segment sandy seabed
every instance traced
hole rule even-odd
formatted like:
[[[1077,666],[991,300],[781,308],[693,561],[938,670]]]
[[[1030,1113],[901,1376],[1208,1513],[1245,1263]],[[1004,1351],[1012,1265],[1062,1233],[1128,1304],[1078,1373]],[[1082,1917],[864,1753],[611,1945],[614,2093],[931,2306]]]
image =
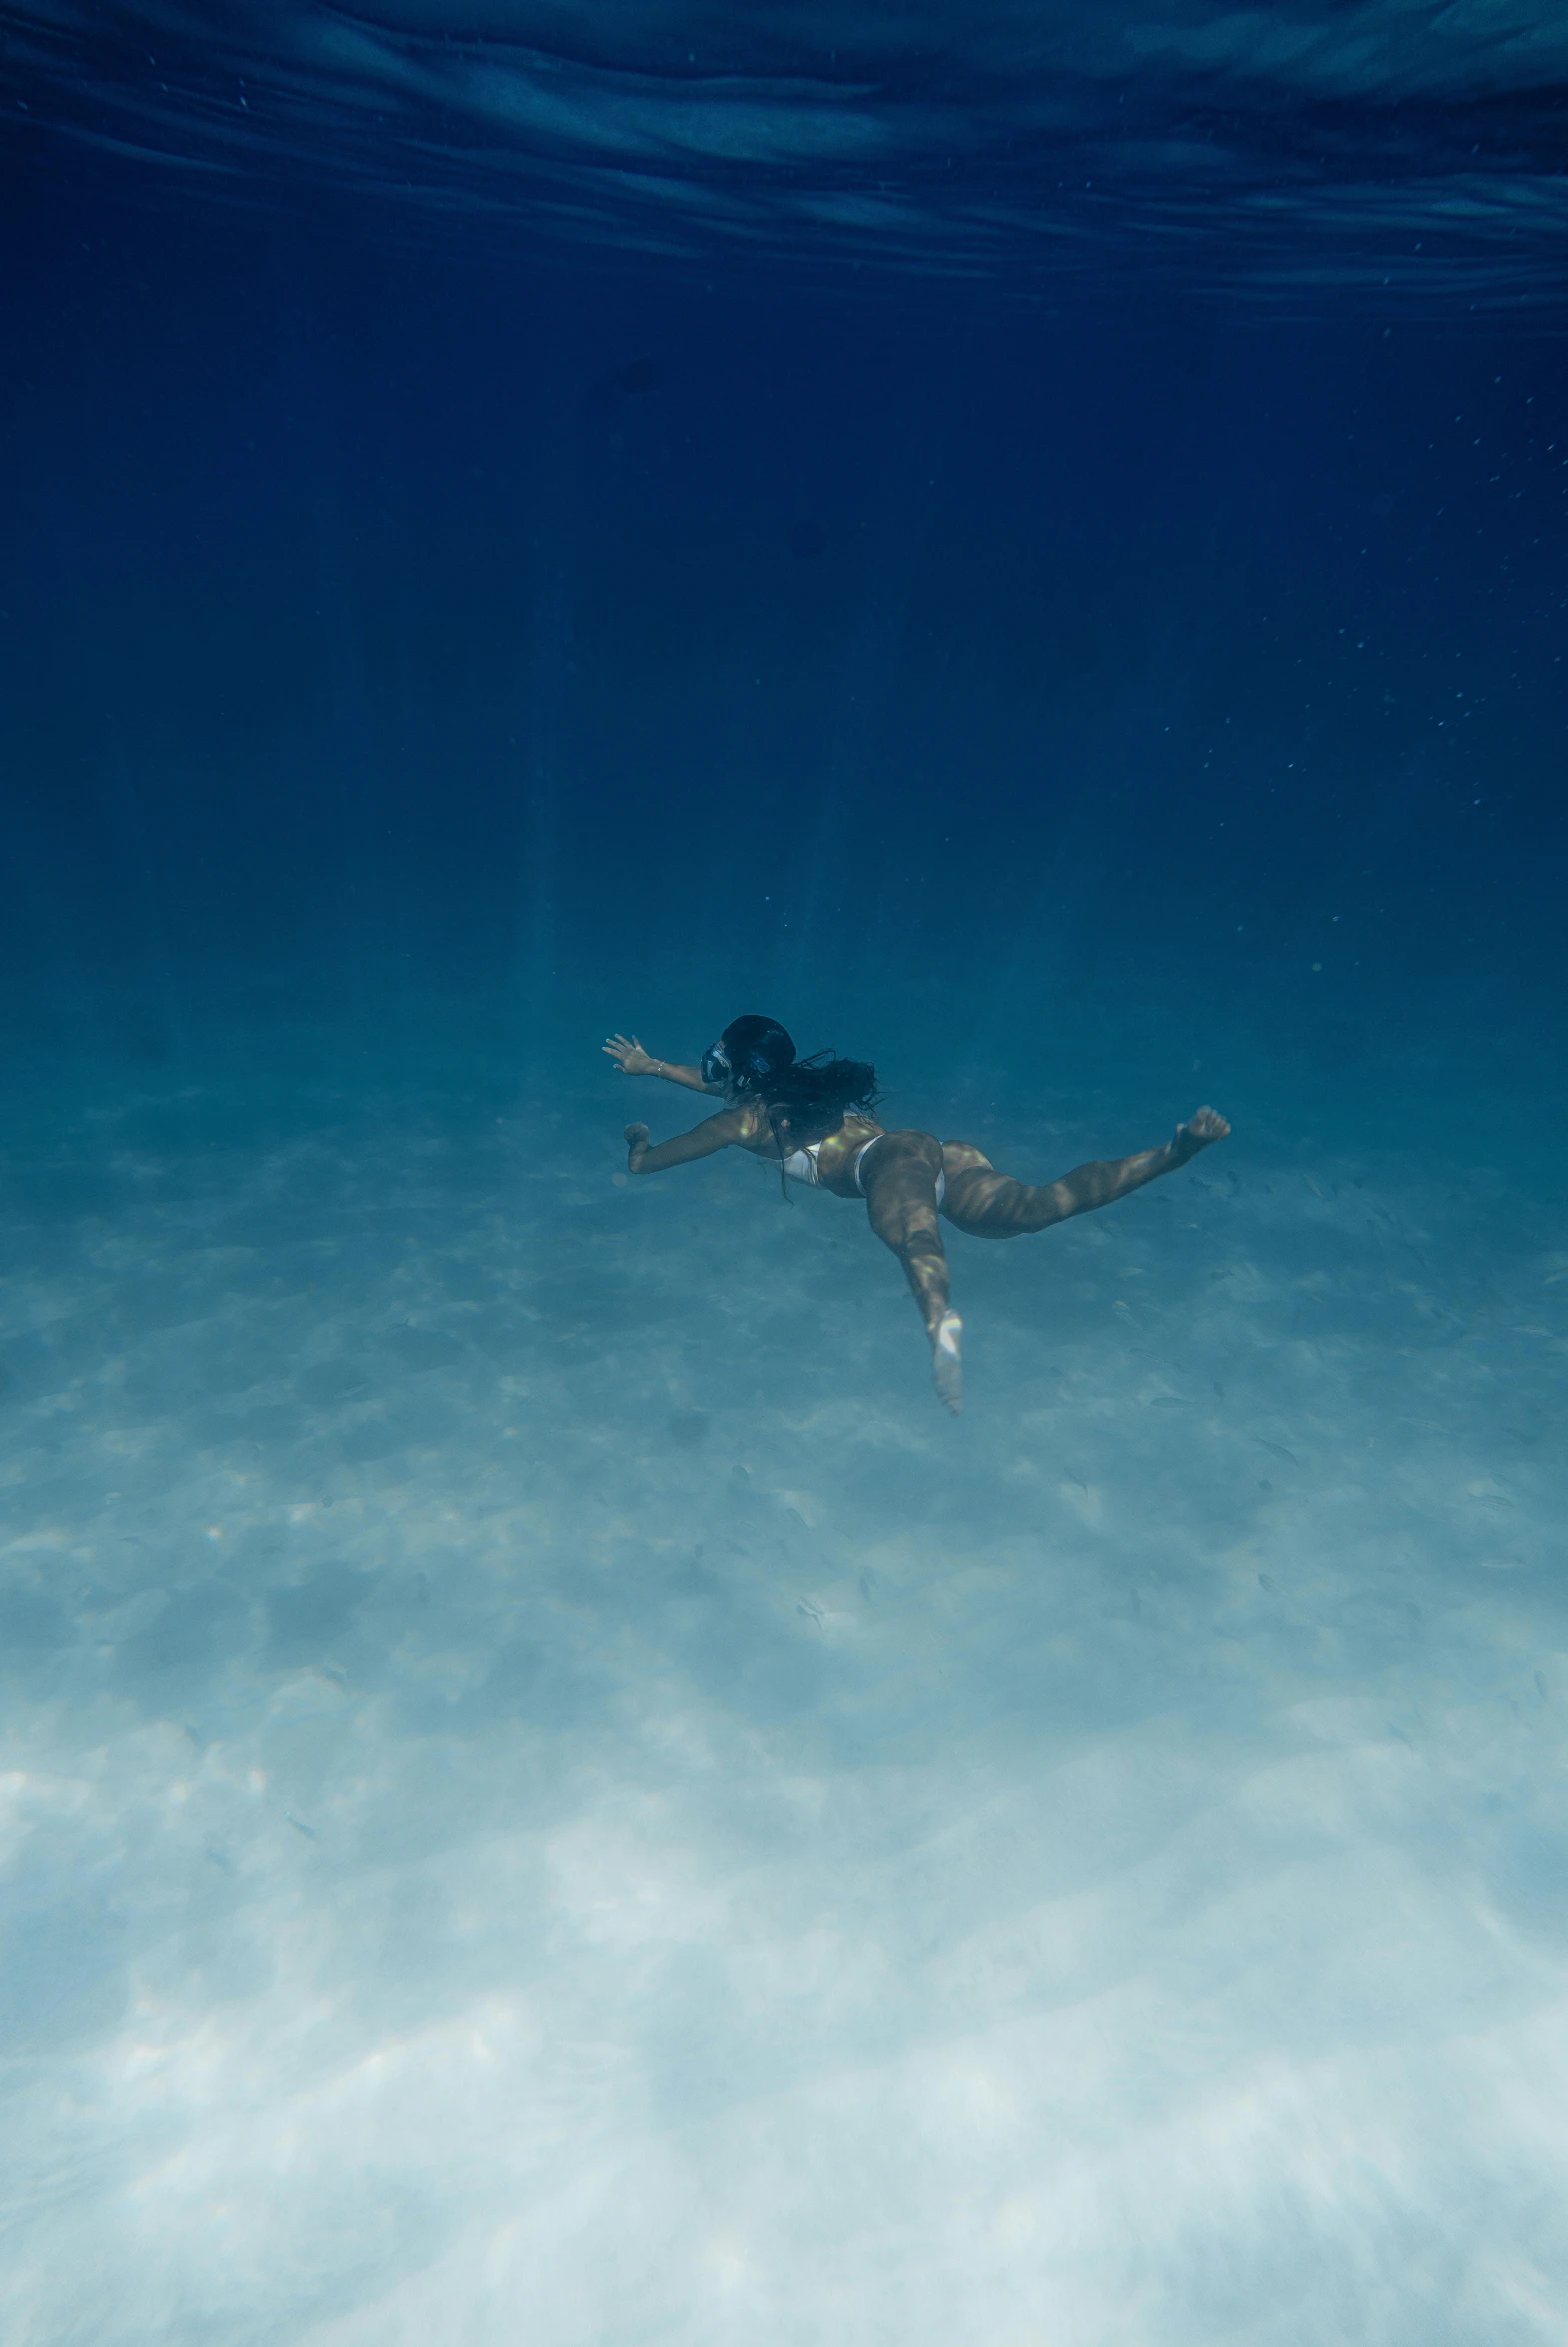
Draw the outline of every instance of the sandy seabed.
[[[319,1090],[268,1131],[239,1098],[143,1073],[89,1082],[73,1106],[14,1133],[5,1163],[0,1671],[0,2020],[6,2232],[0,2331],[13,2347],[260,2347],[969,2346],[1560,2342],[1568,2312],[1568,1833],[1562,1433],[1568,1244],[1545,1208],[1487,1165],[1403,1163],[1348,1139],[1302,1163],[1253,1131],[1109,1213],[1006,1247],[950,1238],[967,1335],[969,1412],[950,1423],[932,1397],[915,1313],[858,1208],[807,1195],[786,1211],[765,1172],[733,1155],[653,1183],[618,1183],[615,1136],[631,1095],[456,1105],[438,1089]],[[1035,1178],[1161,1133],[1052,1103],[975,1136]]]

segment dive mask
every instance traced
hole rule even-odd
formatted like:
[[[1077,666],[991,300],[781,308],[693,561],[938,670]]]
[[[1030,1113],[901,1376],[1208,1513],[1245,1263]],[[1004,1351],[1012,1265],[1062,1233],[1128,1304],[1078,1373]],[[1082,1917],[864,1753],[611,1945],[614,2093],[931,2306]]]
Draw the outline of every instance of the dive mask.
[[[743,1054],[741,1069],[737,1070],[723,1041],[718,1041],[706,1049],[699,1064],[699,1071],[705,1085],[727,1088],[736,1084],[747,1085],[770,1076],[773,1065],[767,1055],[754,1050]]]

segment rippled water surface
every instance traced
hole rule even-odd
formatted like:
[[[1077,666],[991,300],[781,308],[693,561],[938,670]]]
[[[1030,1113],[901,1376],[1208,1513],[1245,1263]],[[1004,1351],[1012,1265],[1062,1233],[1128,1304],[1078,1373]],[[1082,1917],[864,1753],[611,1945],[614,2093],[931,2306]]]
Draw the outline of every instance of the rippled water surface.
[[[749,251],[808,267],[838,260],[989,277],[1135,279],[1155,265],[1289,309],[1355,290],[1401,315],[1463,301],[1494,312],[1556,300],[1568,222],[1562,183],[1568,24],[1539,0],[1436,7],[1419,0],[1234,10],[1202,0],[955,7],[938,0],[870,8],[519,5],[442,9],[414,0],[407,7],[6,7],[3,69],[13,109],[93,146],[163,164],[221,201],[278,174],[370,194],[398,208],[409,236],[456,212],[593,247],[710,259]]]

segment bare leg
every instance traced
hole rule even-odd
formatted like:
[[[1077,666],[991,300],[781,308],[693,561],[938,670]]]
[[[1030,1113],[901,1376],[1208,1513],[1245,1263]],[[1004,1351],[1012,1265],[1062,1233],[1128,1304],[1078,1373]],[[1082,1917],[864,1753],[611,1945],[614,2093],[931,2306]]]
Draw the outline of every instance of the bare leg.
[[[863,1160],[863,1181],[872,1229],[897,1255],[925,1324],[932,1350],[933,1374],[939,1396],[954,1415],[962,1406],[961,1321],[949,1305],[949,1274],[939,1229],[936,1183],[943,1162],[941,1145],[931,1136],[911,1130],[890,1133],[876,1143]]]
[[[1228,1121],[1206,1106],[1179,1128],[1170,1142],[1118,1160],[1089,1162],[1050,1184],[1034,1187],[997,1173],[983,1153],[969,1143],[949,1142],[942,1146],[947,1192],[942,1211],[955,1226],[972,1235],[998,1239],[1041,1230],[1078,1214],[1110,1203],[1184,1164],[1205,1148],[1229,1135]]]

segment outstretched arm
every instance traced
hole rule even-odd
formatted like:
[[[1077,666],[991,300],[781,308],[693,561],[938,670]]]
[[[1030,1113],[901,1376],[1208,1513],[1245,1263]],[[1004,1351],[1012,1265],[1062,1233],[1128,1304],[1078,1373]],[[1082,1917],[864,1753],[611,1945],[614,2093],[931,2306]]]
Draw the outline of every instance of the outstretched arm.
[[[723,1089],[706,1085],[698,1068],[692,1065],[671,1063],[653,1057],[646,1052],[638,1039],[617,1033],[606,1040],[602,1048],[612,1059],[619,1072],[625,1075],[651,1074],[684,1087],[707,1094]]]
[[[648,1126],[641,1123],[630,1124],[624,1129],[628,1148],[628,1170],[635,1174],[659,1173],[674,1166],[698,1160],[750,1137],[751,1128],[750,1112],[745,1107],[722,1111],[686,1133],[650,1147]]]

